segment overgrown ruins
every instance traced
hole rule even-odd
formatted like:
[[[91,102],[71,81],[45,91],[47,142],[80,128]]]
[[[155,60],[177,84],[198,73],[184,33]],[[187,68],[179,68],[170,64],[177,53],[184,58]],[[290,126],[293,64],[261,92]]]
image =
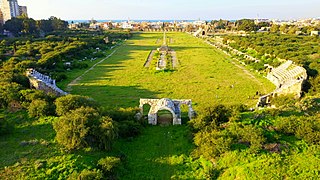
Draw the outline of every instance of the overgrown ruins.
[[[54,79],[52,79],[48,76],[42,74],[32,68],[27,70],[26,74],[29,79],[31,88],[36,88],[34,89],[42,90],[47,93],[52,93],[58,96],[61,96],[69,94],[65,92],[56,86],[56,83]]]
[[[306,70],[302,67],[296,65],[290,60],[287,61],[276,68],[271,67],[269,68],[270,72],[268,73],[267,78],[269,80],[276,86],[276,90],[266,95],[260,97],[259,101],[257,105],[258,107],[261,106],[270,105],[270,99],[277,96],[282,95],[293,94],[296,98],[300,98],[301,96],[303,83],[307,78],[307,74]]]

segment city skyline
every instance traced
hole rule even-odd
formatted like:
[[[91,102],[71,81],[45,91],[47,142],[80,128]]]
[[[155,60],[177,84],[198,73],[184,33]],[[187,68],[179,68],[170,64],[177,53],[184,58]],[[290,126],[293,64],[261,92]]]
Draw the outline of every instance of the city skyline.
[[[154,19],[186,20],[203,19],[201,20],[221,19],[231,19],[254,18],[285,19],[316,18],[320,17],[319,8],[320,10],[320,0],[284,0],[280,1],[272,0],[267,1],[249,0],[242,0],[238,1],[234,0],[215,1],[209,0],[188,1],[176,0],[164,0],[160,1],[148,0],[94,0],[90,1],[62,0],[51,1],[47,0],[19,0],[19,4],[28,6],[28,12],[30,17],[36,19],[46,19],[51,16],[55,16],[65,20],[96,19],[108,19],[112,20],[119,19],[134,19],[141,20],[145,19],[156,20]]]

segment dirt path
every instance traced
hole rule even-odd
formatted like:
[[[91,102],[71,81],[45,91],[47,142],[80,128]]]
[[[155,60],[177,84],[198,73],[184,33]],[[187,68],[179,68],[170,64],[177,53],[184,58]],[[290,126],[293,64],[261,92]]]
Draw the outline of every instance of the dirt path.
[[[258,84],[263,88],[264,93],[267,93],[265,87],[261,81],[256,78],[253,74],[242,66],[238,64],[233,60],[230,62],[239,68],[243,70],[243,72],[252,78],[252,80]]]
[[[72,90],[72,86],[76,85],[82,78],[82,77],[90,71],[96,67],[94,66],[96,66],[112,56],[117,50],[117,49],[115,50],[110,54],[106,57],[95,64],[89,69],[85,71],[85,72],[75,79],[68,84],[66,90],[67,92],[71,92]]]

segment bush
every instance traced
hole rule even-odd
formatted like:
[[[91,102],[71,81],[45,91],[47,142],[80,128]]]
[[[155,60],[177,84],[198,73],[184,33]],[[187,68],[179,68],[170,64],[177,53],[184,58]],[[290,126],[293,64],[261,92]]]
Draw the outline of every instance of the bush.
[[[220,131],[216,130],[211,130],[209,131],[201,131],[195,134],[194,140],[194,144],[198,147],[193,151],[193,155],[197,157],[201,157],[202,156],[209,160],[210,160],[214,159],[218,157],[222,154],[230,150],[233,140],[232,138]]]
[[[63,145],[67,150],[81,149],[87,147],[97,147],[101,149],[110,149],[114,139],[117,138],[117,128],[111,118],[107,117],[100,117],[98,111],[90,107],[82,107],[75,110],[72,110],[68,113],[60,117],[58,121],[54,123],[54,128],[56,132],[56,138],[59,144]]]
[[[108,157],[110,156],[103,158],[98,161],[98,164],[101,168],[106,174],[110,174],[110,173],[114,172],[115,169],[119,166],[121,162],[120,158],[112,157]]]
[[[97,169],[92,170],[84,169],[79,175],[77,179],[84,180],[96,180],[103,179],[103,173],[99,170],[95,170]]]
[[[99,127],[99,113],[95,109],[88,107],[82,107],[75,110],[71,110],[70,112],[60,117],[58,121],[54,124],[54,128],[56,132],[56,138],[59,144],[63,145],[66,149],[70,150],[84,148],[82,147],[87,147],[91,144],[96,140],[94,132],[97,132],[97,128]]]
[[[235,113],[230,109],[223,105],[216,105],[216,106],[208,108],[206,108],[203,114],[203,115],[198,116],[197,118],[191,121],[190,122],[193,127],[194,128],[198,130],[209,127],[212,128],[218,128],[220,125],[229,121],[229,118]]]
[[[98,107],[97,103],[92,99],[88,97],[84,96],[76,95],[72,95],[71,94],[57,98],[55,102],[56,108],[56,114],[60,116],[65,114],[71,111],[81,107],[91,107],[95,109],[99,108]]]
[[[278,96],[272,99],[272,104],[274,104],[277,108],[282,109],[291,109],[295,107],[296,106],[294,106],[297,101],[297,99],[293,96],[295,95],[285,95],[287,96],[280,95],[282,96]]]
[[[252,125],[248,125],[242,126],[238,125],[234,125],[229,127],[228,128],[229,132],[235,137],[235,142],[242,144],[244,144],[249,146],[251,151],[254,152],[261,150],[263,144],[266,140],[263,135],[263,130]]]
[[[316,144],[320,143],[320,121],[318,116],[305,117],[301,117],[291,116],[292,117],[280,118],[282,119],[279,118],[275,125],[277,130],[282,133],[290,135],[295,135],[297,138],[305,140],[307,143],[312,144]]]
[[[39,117],[46,116],[50,114],[50,106],[48,102],[44,100],[38,99],[34,100],[30,103],[30,104],[28,108],[28,113],[29,117]]]
[[[118,128],[116,124],[110,117],[106,116],[103,116],[101,120],[100,131],[98,135],[99,135],[99,142],[100,140],[99,147],[102,149],[106,149],[110,150],[112,146],[113,140],[117,138],[118,136]]]

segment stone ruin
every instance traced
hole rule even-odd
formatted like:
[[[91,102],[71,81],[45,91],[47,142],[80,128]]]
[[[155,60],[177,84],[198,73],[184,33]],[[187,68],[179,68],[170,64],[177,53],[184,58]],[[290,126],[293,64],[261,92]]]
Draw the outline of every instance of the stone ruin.
[[[151,107],[148,114],[148,123],[153,125],[157,125],[158,115],[158,111],[165,110],[167,110],[171,112],[173,119],[173,125],[181,125],[181,105],[188,105],[189,110],[188,113],[189,119],[190,119],[194,118],[196,113],[195,112],[192,107],[192,101],[190,100],[174,100],[166,98],[162,98],[164,99],[140,99],[140,103],[139,107],[141,111],[141,116],[143,113],[143,105],[148,104],[151,106]]]
[[[307,78],[307,74],[306,70],[302,67],[296,65],[290,60],[289,60],[287,61],[276,68],[271,67],[269,68],[270,72],[268,73],[267,78],[270,81],[276,86],[276,90],[266,95],[260,97],[259,101],[257,105],[258,107],[263,106],[270,105],[271,98],[280,95],[284,95],[291,94],[295,95],[296,99],[301,97],[302,90],[302,86],[304,82]]]
[[[56,82],[55,79],[52,79],[48,76],[42,74],[35,70],[31,68],[27,70],[26,74],[29,79],[31,87],[36,89],[45,91],[47,93],[52,93],[58,96],[63,96],[68,94],[56,86]]]
[[[170,60],[171,64],[171,65],[173,69],[177,67],[178,66],[178,62],[175,51],[168,47],[167,43],[166,34],[164,30],[163,32],[163,43],[160,48],[157,48],[157,50],[153,50],[150,52],[148,57],[144,65],[145,67],[149,67],[153,59],[156,52],[159,52],[160,56],[156,64],[156,70],[164,70],[168,68],[168,64]],[[168,57],[169,55],[169,59]]]

